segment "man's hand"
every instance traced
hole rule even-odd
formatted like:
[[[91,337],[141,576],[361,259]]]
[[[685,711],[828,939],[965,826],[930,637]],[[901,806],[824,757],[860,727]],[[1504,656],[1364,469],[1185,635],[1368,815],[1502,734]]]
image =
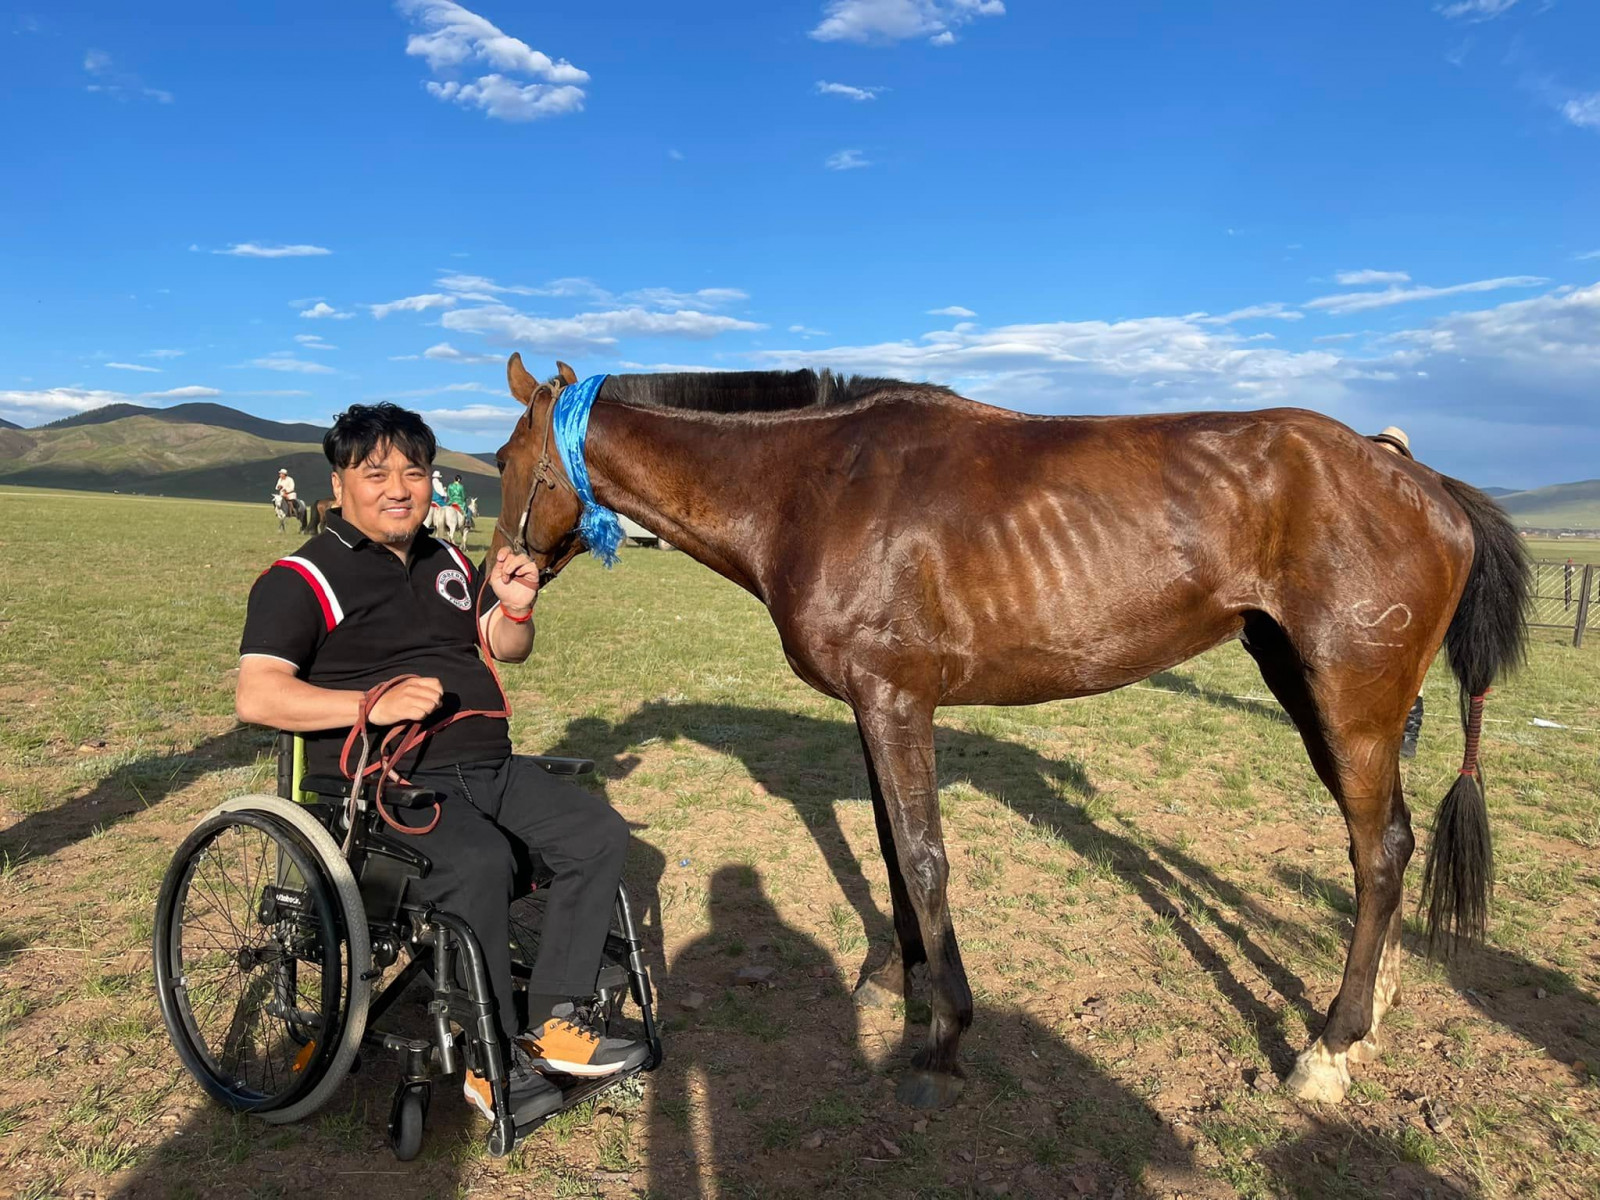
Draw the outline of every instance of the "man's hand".
[[[436,678],[415,678],[396,685],[379,698],[368,714],[369,721],[376,725],[388,726],[404,721],[419,721],[435,711],[440,705],[443,693],[441,682]]]
[[[501,605],[519,617],[526,614],[533,606],[539,590],[538,568],[528,556],[512,552],[503,546],[498,552],[489,574],[490,584]]]

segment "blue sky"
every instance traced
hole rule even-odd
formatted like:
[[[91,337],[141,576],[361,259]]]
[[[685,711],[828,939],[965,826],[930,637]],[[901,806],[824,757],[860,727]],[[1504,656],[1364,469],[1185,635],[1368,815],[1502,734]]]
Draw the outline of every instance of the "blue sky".
[[[585,374],[610,370],[816,366],[934,380],[988,402],[1035,412],[1114,413],[1302,404],[1369,430],[1401,424],[1426,462],[1485,485],[1530,486],[1600,476],[1600,11],[1587,0],[1387,0],[1326,5],[1130,0],[1114,5],[999,0],[617,3],[403,0],[399,3],[53,3],[0,16],[6,169],[0,176],[0,416],[29,425],[120,399],[156,405],[203,397],[277,419],[323,419],[352,401],[390,397],[425,411],[452,447],[493,448],[513,419],[502,363],[514,348],[543,371],[561,356]]]

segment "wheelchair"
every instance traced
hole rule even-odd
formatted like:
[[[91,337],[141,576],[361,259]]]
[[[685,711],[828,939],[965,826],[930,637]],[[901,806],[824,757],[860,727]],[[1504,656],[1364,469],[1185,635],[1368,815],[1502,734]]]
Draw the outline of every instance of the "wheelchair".
[[[370,783],[354,804],[348,803],[349,781],[337,776],[305,776],[301,739],[283,733],[278,740],[278,794],[237,796],[208,813],[181,844],[166,873],[158,898],[154,932],[155,978],[162,1017],[182,1064],[217,1103],[275,1124],[296,1121],[317,1111],[360,1065],[362,1052],[392,1054],[401,1070],[388,1121],[388,1140],[398,1160],[408,1161],[419,1153],[435,1070],[445,1076],[469,1067],[490,1082],[494,1113],[486,1141],[490,1155],[504,1156],[552,1115],[518,1127],[510,1113],[507,1061],[496,1032],[495,1004],[479,941],[459,917],[407,897],[408,885],[431,869],[427,856],[386,830],[372,802]],[[662,1062],[652,991],[628,896],[620,887],[590,1013],[609,1035],[644,1039],[651,1053],[641,1065],[600,1079],[551,1078],[563,1091],[562,1112]],[[547,869],[511,908],[513,976],[521,1000],[538,944]],[[414,982],[425,979],[431,988],[423,1037],[377,1030],[376,1025]],[[389,784],[382,795],[390,807],[432,807],[434,792]],[[587,774],[592,761],[540,756],[533,761],[554,774]],[[630,998],[638,1016],[623,1013]]]

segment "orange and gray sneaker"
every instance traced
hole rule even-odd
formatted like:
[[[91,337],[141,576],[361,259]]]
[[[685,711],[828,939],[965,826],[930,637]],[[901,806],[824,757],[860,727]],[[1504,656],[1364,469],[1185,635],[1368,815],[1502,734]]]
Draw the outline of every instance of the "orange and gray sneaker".
[[[526,1052],[520,1045],[513,1044],[508,1081],[508,1090],[513,1120],[518,1125],[525,1125],[557,1111],[563,1103],[563,1093],[539,1071],[535,1069]],[[463,1092],[466,1099],[482,1116],[492,1121],[494,1117],[491,1087],[487,1078],[469,1069],[464,1074]]]
[[[556,1005],[545,1022],[519,1036],[517,1042],[534,1066],[544,1071],[583,1077],[600,1077],[639,1067],[649,1058],[649,1047],[645,1043],[604,1036],[587,1015],[571,1003]]]

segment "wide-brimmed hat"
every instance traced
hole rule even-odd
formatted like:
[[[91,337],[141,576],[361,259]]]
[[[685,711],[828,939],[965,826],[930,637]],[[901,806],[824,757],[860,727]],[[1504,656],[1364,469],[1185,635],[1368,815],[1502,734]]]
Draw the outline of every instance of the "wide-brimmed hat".
[[[1395,426],[1390,426],[1383,429],[1379,436],[1391,439],[1399,443],[1409,454],[1410,450],[1409,438],[1403,430]]]

